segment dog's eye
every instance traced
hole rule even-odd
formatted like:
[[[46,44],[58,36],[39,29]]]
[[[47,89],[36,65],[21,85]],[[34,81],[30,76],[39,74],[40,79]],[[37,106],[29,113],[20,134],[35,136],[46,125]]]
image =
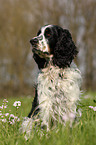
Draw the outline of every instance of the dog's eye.
[[[47,36],[51,36],[50,32],[49,34],[48,32]]]
[[[51,30],[48,28],[46,29],[44,34],[46,38],[51,36]]]
[[[45,37],[50,37],[52,35],[50,33],[46,33]]]

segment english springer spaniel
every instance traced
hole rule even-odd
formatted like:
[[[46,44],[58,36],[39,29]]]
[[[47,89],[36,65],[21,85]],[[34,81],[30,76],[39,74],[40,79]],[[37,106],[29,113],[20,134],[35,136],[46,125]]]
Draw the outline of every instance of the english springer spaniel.
[[[50,129],[57,124],[58,121],[63,124],[64,124],[65,126],[66,122],[70,122],[70,124],[77,118],[80,113],[77,108],[78,101],[80,97],[81,75],[80,71],[74,63],[73,60],[75,56],[76,56],[78,52],[74,43],[71,36],[70,32],[66,29],[64,29],[56,25],[45,25],[38,31],[37,36],[31,39],[30,42],[32,46],[33,57],[38,66],[40,70],[40,71],[38,75],[37,82],[35,90],[35,97],[32,104],[32,108],[31,111],[28,116],[24,121],[22,124],[22,128],[23,132],[26,132],[28,138],[29,135],[32,130],[32,124],[35,122],[40,123],[42,128],[46,127],[48,131]]]

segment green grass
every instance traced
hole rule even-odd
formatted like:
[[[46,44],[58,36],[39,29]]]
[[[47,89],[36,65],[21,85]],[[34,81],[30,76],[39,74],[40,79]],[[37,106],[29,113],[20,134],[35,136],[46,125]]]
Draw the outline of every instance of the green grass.
[[[68,125],[64,126],[58,123],[57,127],[53,130],[49,131],[50,132],[43,131],[43,135],[41,135],[41,130],[39,127],[38,130],[39,133],[37,135],[37,129],[33,131],[33,132],[29,140],[27,142],[24,138],[24,135],[23,135],[19,133],[19,129],[21,122],[18,122],[12,125],[8,124],[10,123],[5,123],[1,121],[0,122],[0,145],[95,145],[96,143],[96,111],[92,110],[94,109],[89,108],[89,106],[96,106],[96,93],[89,93],[82,97],[80,106],[82,110],[82,115],[78,122],[73,124],[72,128],[67,124]],[[3,113],[5,113],[9,112],[9,113],[19,117],[20,118],[27,116],[31,107],[32,98],[30,97],[21,97],[17,98],[11,98],[7,99],[8,101],[7,105],[8,105],[6,109],[3,109]],[[14,101],[19,101],[17,100],[21,101],[22,104],[20,108],[16,110],[16,109],[13,105]],[[3,99],[0,100],[0,105],[2,105]]]

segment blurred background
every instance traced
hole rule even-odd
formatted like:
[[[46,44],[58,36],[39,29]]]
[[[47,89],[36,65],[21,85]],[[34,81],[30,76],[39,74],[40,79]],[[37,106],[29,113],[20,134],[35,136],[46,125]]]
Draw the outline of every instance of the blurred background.
[[[32,53],[30,47],[29,40],[36,35],[37,32],[40,27],[46,24],[53,24],[60,25],[61,27],[69,29],[72,35],[74,41],[79,51],[78,58],[77,56],[76,62],[78,66],[82,73],[83,81],[82,88],[86,91],[96,91],[96,0],[0,0],[0,97],[5,96],[29,95],[33,95],[34,90],[33,87],[37,72],[37,67],[32,58]]]

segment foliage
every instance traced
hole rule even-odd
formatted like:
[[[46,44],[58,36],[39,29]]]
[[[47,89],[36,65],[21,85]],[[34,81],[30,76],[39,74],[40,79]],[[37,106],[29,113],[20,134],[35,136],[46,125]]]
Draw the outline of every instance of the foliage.
[[[87,94],[82,97],[81,99],[81,103],[79,107],[81,107],[82,111],[82,115],[80,119],[75,123],[74,123],[72,127],[71,127],[67,124],[68,125],[64,126],[58,123],[56,128],[53,130],[48,131],[50,132],[46,132],[46,130],[42,130],[39,128],[36,128],[32,134],[29,140],[26,141],[24,138],[24,135],[20,134],[19,130],[21,122],[21,121],[14,123],[16,124],[11,124],[4,122],[3,123],[0,119],[0,144],[3,145],[10,145],[8,144],[17,145],[25,144],[32,145],[51,145],[49,144],[56,145],[79,145],[91,145],[96,144],[96,109],[95,112],[92,108],[88,107],[91,106],[95,107],[96,105],[96,93],[90,93],[92,94]],[[1,111],[9,112],[7,111],[10,110],[9,113],[16,115],[22,120],[22,117],[26,116],[28,113],[29,109],[31,106],[31,97],[28,96],[28,97],[13,98],[9,98],[7,104],[8,105],[6,109],[6,106],[3,111],[1,108]],[[19,100],[20,102],[17,102],[17,107],[16,106],[13,106],[15,100]],[[4,104],[3,100],[0,100],[1,103],[2,101]],[[18,110],[15,109],[19,106]],[[21,101],[21,106],[20,108],[20,103]],[[38,129],[38,133],[37,134],[37,129]],[[0,104],[2,107],[2,103]]]

